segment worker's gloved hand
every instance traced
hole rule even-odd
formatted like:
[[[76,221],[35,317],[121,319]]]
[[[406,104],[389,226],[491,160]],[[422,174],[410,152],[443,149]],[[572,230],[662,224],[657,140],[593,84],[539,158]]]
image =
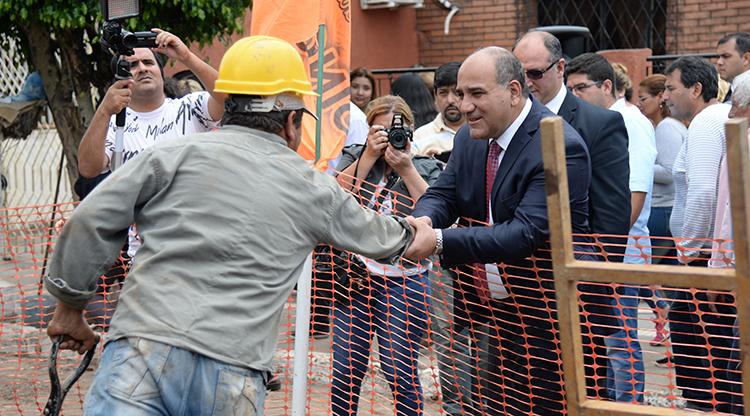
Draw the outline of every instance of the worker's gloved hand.
[[[52,319],[47,329],[48,336],[54,341],[59,336],[63,336],[63,341],[60,345],[61,349],[73,350],[82,354],[94,347],[98,341],[99,337],[84,320],[83,311],[68,306],[61,302],[58,302]]]

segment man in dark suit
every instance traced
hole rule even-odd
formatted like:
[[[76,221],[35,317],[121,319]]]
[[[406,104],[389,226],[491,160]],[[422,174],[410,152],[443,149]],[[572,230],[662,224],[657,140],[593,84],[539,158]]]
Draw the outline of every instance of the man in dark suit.
[[[564,87],[563,80],[566,65],[559,40],[552,34],[540,31],[526,33],[516,44],[513,50],[515,56],[520,60],[525,71],[527,84],[532,94],[551,111],[559,115],[581,134],[588,148],[592,166],[591,185],[589,189],[589,223],[592,233],[609,234],[626,236],[630,229],[630,216],[631,198],[628,181],[629,175],[628,140],[627,131],[622,117],[619,113],[592,105],[578,98]],[[607,261],[622,261],[626,239],[608,240],[600,240],[620,245],[607,247],[607,253],[619,255],[608,257]],[[547,71],[543,69],[551,65]]]
[[[459,268],[459,276],[454,282],[456,326],[490,323],[492,328],[490,354],[495,363],[487,392],[479,391],[481,408],[467,409],[467,414],[524,414],[555,415],[564,413],[564,395],[554,287],[549,259],[547,207],[539,125],[542,118],[554,115],[540,104],[529,98],[521,64],[509,51],[495,46],[479,50],[467,58],[459,70],[457,90],[462,98],[461,109],[468,123],[455,135],[453,152],[446,168],[437,181],[418,202],[411,221],[425,221],[435,228],[434,239],[417,240],[412,247],[421,256],[431,252],[439,254],[442,266],[466,265]],[[568,175],[572,226],[574,233],[588,233],[588,190],[590,178],[590,162],[585,143],[573,128],[564,123]],[[471,220],[485,222],[491,225],[471,226]],[[449,228],[459,218],[460,228]],[[609,306],[599,306],[609,311]]]
[[[630,232],[631,196],[629,185],[629,170],[628,137],[623,118],[619,113],[595,106],[577,97],[564,86],[564,76],[566,64],[559,39],[548,32],[532,31],[520,38],[514,46],[513,53],[521,62],[525,72],[527,85],[533,96],[553,112],[560,116],[579,132],[586,143],[591,159],[591,184],[589,188],[589,223],[591,232],[596,234],[626,236]],[[594,337],[591,346],[584,346],[584,353],[596,357],[599,378],[596,387],[594,378],[587,378],[587,384],[591,388],[587,394],[603,397],[607,396],[605,379],[607,371],[606,347],[602,338]],[[626,237],[599,237],[599,241],[605,244],[606,261],[622,262],[626,243]],[[589,376],[593,375],[593,366],[589,366],[586,371]]]

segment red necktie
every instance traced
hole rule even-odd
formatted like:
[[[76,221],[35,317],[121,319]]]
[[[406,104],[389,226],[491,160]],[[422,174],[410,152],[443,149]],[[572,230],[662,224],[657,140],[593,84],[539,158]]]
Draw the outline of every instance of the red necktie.
[[[490,222],[490,202],[493,185],[499,165],[499,157],[502,149],[495,139],[490,143],[486,166],[486,185],[485,189],[486,193],[485,205],[486,209],[486,221]]]
[[[490,201],[494,182],[499,165],[499,159],[502,149],[499,145],[496,140],[492,140],[489,147],[489,151],[487,156],[485,189],[486,193],[485,203],[486,211],[486,221],[490,223]],[[475,272],[474,276],[475,284],[479,298],[485,304],[489,304],[490,293],[484,264],[477,263],[475,266]]]

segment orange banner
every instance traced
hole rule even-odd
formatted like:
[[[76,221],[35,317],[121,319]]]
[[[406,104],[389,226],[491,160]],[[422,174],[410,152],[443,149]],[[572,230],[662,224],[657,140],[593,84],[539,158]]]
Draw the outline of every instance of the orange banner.
[[[294,44],[298,49],[307,67],[316,92],[318,81],[323,83],[323,106],[320,121],[321,125],[320,158],[316,164],[318,169],[326,169],[329,161],[339,156],[344,143],[349,122],[349,76],[351,37],[351,2],[342,0],[255,0],[253,4],[251,30],[251,34],[276,36]],[[314,161],[316,153],[315,121],[306,116],[303,123],[303,137],[298,153],[306,159]],[[324,63],[322,76],[318,77],[318,58],[320,46],[318,42],[318,29],[321,24],[325,25]],[[307,107],[313,112],[316,108],[316,97],[305,97]]]

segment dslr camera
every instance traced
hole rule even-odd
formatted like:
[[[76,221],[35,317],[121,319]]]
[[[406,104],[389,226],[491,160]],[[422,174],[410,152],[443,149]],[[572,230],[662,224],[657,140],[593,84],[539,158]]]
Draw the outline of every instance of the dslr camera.
[[[105,21],[102,27],[102,44],[116,56],[120,55],[129,56],[134,54],[133,48],[152,48],[156,46],[155,42],[157,34],[150,31],[131,32],[123,28],[121,22],[126,19],[140,15],[140,0],[100,0],[100,6],[104,15]]]
[[[385,129],[387,134],[389,143],[397,150],[402,150],[406,149],[408,142],[412,140],[413,133],[412,130],[404,125],[402,115],[401,113],[395,113],[392,120],[392,124],[390,128]]]

